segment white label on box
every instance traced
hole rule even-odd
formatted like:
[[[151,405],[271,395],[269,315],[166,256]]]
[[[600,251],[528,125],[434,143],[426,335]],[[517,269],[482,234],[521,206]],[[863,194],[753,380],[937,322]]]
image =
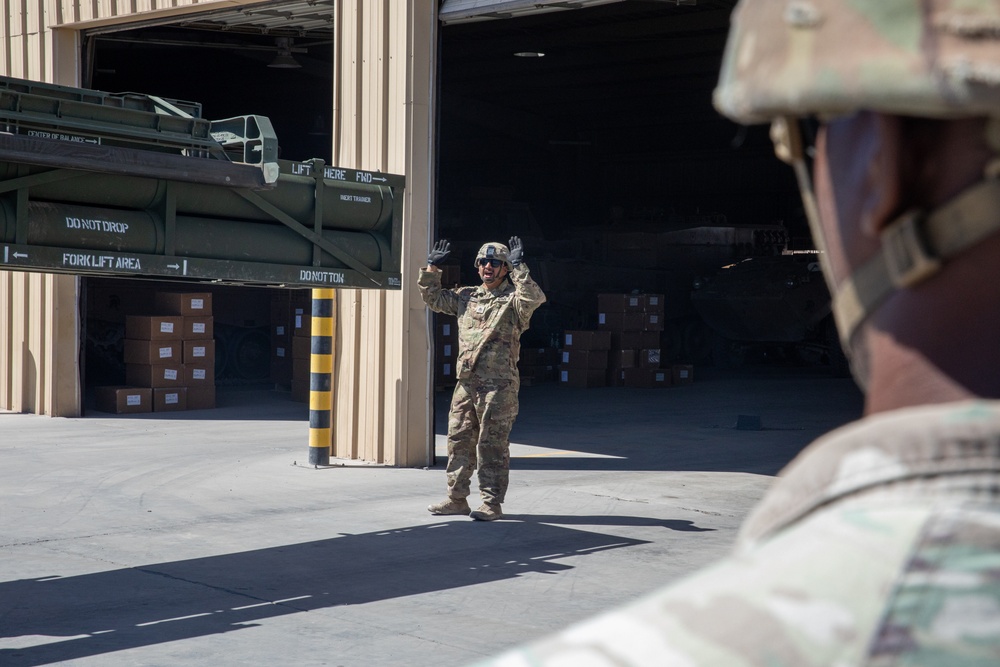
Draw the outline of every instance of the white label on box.
[[[606,322],[606,317],[605,313],[599,313],[599,324],[605,324]]]
[[[561,374],[561,382],[567,382],[568,380],[568,371],[562,369]]]
[[[568,363],[569,361],[569,352],[565,350],[562,354],[562,362],[564,363]]]
[[[655,375],[655,381],[658,382],[663,382],[665,379],[665,374],[661,372],[657,372]]]
[[[165,404],[179,404],[179,393],[166,393],[165,396]]]
[[[452,347],[450,344],[446,344],[443,348],[443,355],[447,357],[453,356],[452,355]]]
[[[190,306],[192,310],[199,310],[204,308],[204,300],[200,298],[192,298]]]
[[[451,327],[450,323],[446,323],[442,325],[442,335],[446,336],[450,336],[451,334],[451,330],[450,332]]]
[[[193,346],[193,357],[206,357],[206,346]]]
[[[565,334],[565,344],[568,346],[572,345],[573,341],[573,335],[569,333]]]
[[[283,325],[279,325],[277,326],[276,327],[276,335],[284,335],[285,333],[285,328]]]
[[[193,369],[193,378],[198,380],[202,380],[206,379],[206,369]]]
[[[276,350],[276,356],[280,358],[281,358],[285,357],[285,348],[279,346]]]
[[[160,347],[159,350],[159,356],[162,360],[162,358],[169,358],[173,356],[173,351],[172,347]]]
[[[658,304],[660,299],[656,296],[650,296],[649,299],[649,304],[653,306],[659,305]]]
[[[445,363],[442,367],[442,372],[444,376],[450,376],[451,374],[451,364],[447,363]]]
[[[141,406],[141,395],[126,395],[126,406]]]
[[[295,328],[297,329],[302,328],[302,315],[296,313],[295,318]]]
[[[638,306],[638,297],[629,297],[629,305],[633,307]]]
[[[683,369],[679,371],[679,377],[682,379],[687,379],[688,377],[688,370],[684,369]]]
[[[177,370],[173,369],[164,369],[164,379],[171,380],[176,380],[178,375]]]
[[[657,324],[658,322],[658,315],[650,315],[650,323],[653,324]]]
[[[206,324],[203,322],[192,322],[192,329],[193,333],[200,333],[204,334],[206,331]]]
[[[174,329],[173,328],[173,322],[164,321],[160,323],[160,333],[173,333]]]

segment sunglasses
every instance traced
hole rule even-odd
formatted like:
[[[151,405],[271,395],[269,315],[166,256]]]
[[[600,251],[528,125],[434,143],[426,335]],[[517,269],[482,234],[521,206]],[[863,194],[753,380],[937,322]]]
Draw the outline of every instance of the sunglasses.
[[[492,259],[482,258],[477,260],[477,266],[483,267],[488,265],[494,268],[498,268],[504,263],[503,260],[497,259]]]

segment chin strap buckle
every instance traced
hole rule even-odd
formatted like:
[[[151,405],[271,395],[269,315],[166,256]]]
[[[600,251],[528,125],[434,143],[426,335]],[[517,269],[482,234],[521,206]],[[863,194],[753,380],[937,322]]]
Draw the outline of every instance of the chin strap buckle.
[[[881,236],[883,254],[890,279],[896,287],[907,288],[915,286],[940,271],[942,264],[941,259],[930,252],[923,236],[923,227],[924,217],[919,210],[912,210],[899,217],[882,231]]]

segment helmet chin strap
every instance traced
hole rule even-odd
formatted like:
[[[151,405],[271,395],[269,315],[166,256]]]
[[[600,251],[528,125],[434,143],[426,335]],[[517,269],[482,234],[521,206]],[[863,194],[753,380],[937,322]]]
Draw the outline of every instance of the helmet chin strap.
[[[985,169],[984,180],[972,185],[948,202],[932,211],[910,210],[891,222],[881,233],[881,248],[877,254],[837,285],[831,281],[813,188],[806,166],[797,124],[790,118],[779,118],[771,125],[777,156],[792,165],[800,187],[811,232],[820,254],[821,263],[832,295],[832,307],[844,351],[850,351],[852,340],[863,323],[893,291],[914,287],[939,272],[943,264],[1000,230],[1000,158],[993,159]],[[991,146],[1000,154],[1000,118],[992,118],[988,124],[987,135]]]

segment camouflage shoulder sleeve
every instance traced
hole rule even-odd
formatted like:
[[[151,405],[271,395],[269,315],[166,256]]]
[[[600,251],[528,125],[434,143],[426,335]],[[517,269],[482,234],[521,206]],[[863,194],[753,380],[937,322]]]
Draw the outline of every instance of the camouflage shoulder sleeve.
[[[796,525],[626,607],[583,622],[550,637],[498,656],[491,667],[552,667],[570,664],[633,666],[673,665],[697,667],[817,667],[835,665],[890,665],[909,664],[942,667],[1000,663],[1000,510],[995,506],[979,510],[957,507],[942,512],[927,504],[898,502],[848,503],[816,513]]]
[[[526,328],[533,312],[546,301],[546,296],[538,285],[530,276],[530,271],[524,262],[518,266],[514,267],[509,274],[515,287],[515,292],[513,302],[514,308],[524,328]]]
[[[433,311],[445,314],[458,315],[461,300],[456,293],[451,290],[443,289],[441,285],[441,272],[428,271],[421,269],[419,274],[417,286],[421,296],[426,305]]]

